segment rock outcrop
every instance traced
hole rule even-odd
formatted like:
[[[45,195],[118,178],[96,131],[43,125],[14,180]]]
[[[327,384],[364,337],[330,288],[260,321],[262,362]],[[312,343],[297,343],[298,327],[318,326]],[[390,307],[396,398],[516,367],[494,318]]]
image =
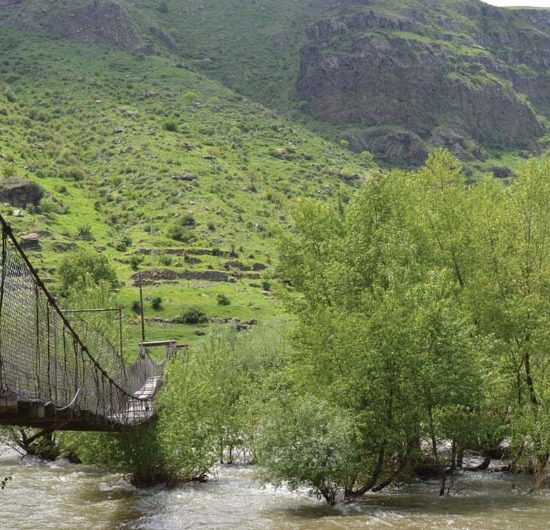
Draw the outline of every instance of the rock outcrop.
[[[116,0],[55,0],[48,2],[48,6],[40,6],[38,2],[24,2],[20,0],[0,0],[0,23],[8,24],[25,31],[35,31],[46,30],[60,37],[79,42],[102,45],[115,49],[128,51],[137,48],[142,42],[138,27],[128,14],[123,4]]]
[[[29,205],[37,205],[44,195],[44,190],[37,184],[27,179],[12,177],[0,181],[0,202],[4,202],[16,207],[23,208]]]
[[[419,166],[425,162],[428,156],[428,151],[424,144],[423,140],[416,134],[406,131],[395,130],[388,128],[383,127],[345,135],[349,143],[350,147],[353,151],[360,152],[367,150],[374,154],[378,159],[384,162],[393,164]]]
[[[300,97],[308,102],[310,111],[322,120],[340,124],[356,124],[368,127],[393,125],[427,139],[443,124],[484,144],[533,148],[537,138],[545,132],[543,125],[527,101],[518,94],[511,85],[504,83],[491,72],[495,67],[490,56],[483,52],[473,60],[468,56],[461,56],[444,44],[408,35],[392,34],[357,35],[353,33],[344,37],[336,44],[332,41],[318,40],[311,42],[302,49],[298,90]],[[383,154],[391,148],[381,148]]]
[[[81,5],[77,3],[64,9],[56,16],[48,20],[47,26],[50,31],[64,38],[76,41],[104,45],[121,50],[130,50],[136,47],[140,41],[139,33],[123,7],[117,2],[113,0],[91,0]]]

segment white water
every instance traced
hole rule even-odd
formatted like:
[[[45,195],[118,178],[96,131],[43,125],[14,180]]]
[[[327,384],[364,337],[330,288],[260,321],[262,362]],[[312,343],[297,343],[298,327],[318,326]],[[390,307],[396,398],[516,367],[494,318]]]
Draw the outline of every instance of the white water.
[[[12,474],[14,478],[0,494],[0,529],[152,529],[157,530],[209,528],[218,529],[353,529],[357,528],[423,530],[437,529],[484,530],[539,530],[550,528],[550,491],[532,496],[525,494],[530,484],[525,478],[508,476],[495,473],[468,473],[456,481],[450,497],[438,498],[439,483],[420,483],[398,490],[367,496],[359,501],[330,508],[306,491],[292,492],[285,489],[263,488],[255,481],[253,468],[224,466],[218,467],[216,479],[206,484],[191,484],[172,490],[160,488],[137,490],[120,474],[107,473],[65,462],[44,463],[28,458],[21,460],[17,454],[6,448],[0,448],[0,477]]]

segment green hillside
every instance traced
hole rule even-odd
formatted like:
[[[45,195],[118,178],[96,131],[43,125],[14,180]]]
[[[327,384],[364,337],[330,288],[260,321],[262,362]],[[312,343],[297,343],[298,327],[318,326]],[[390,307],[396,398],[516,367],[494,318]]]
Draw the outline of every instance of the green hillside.
[[[18,235],[39,231],[41,248],[31,252],[31,258],[55,290],[55,271],[60,259],[74,248],[90,246],[105,253],[115,264],[120,278],[126,283],[119,296],[132,322],[132,339],[138,340],[139,326],[131,305],[139,296],[131,278],[136,269],[172,271],[149,281],[145,291],[147,316],[170,321],[191,306],[201,309],[209,318],[270,319],[284,318],[270,291],[275,233],[284,225],[287,205],[298,197],[309,196],[344,201],[368,170],[360,157],[280,118],[271,111],[186,68],[171,58],[149,57],[62,41],[3,28],[0,37],[0,178],[28,177],[47,191],[39,206],[21,210],[22,217],[14,216],[15,207],[4,204],[0,209],[13,225]],[[174,337],[187,342],[203,331],[195,326],[149,322],[148,338]],[[152,311],[149,300],[160,295],[163,309]],[[217,298],[222,294],[229,298],[230,305],[219,305]],[[171,278],[176,274],[193,279]]]

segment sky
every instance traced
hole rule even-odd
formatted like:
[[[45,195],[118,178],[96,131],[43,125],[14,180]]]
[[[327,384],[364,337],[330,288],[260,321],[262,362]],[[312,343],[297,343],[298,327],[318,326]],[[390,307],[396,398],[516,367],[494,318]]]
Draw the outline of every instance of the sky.
[[[520,6],[543,7],[550,7],[550,0],[482,0],[488,3],[497,6]]]

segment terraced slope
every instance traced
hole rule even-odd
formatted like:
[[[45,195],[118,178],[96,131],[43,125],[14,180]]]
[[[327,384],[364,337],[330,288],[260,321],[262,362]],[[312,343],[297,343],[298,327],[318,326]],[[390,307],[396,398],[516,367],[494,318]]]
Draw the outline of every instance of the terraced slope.
[[[137,293],[132,276],[138,269],[145,271],[148,316],[155,318],[148,338],[172,337],[190,341],[201,328],[169,322],[194,305],[216,322],[233,317],[244,320],[281,318],[281,311],[269,292],[275,233],[286,224],[286,205],[297,197],[308,196],[345,201],[351,190],[368,171],[362,158],[276,116],[273,112],[188,69],[174,58],[137,55],[1,28],[0,45],[0,178],[27,177],[47,192],[38,205],[17,206],[2,204],[0,211],[9,218],[20,235],[38,233],[38,248],[31,251],[33,261],[55,282],[55,268],[65,252],[77,247],[93,246],[113,259],[125,284],[120,296],[128,313]],[[160,295],[163,308],[153,312],[149,302]],[[140,331],[134,315],[133,335],[136,339]],[[229,305],[217,302],[220,294],[227,297]]]

